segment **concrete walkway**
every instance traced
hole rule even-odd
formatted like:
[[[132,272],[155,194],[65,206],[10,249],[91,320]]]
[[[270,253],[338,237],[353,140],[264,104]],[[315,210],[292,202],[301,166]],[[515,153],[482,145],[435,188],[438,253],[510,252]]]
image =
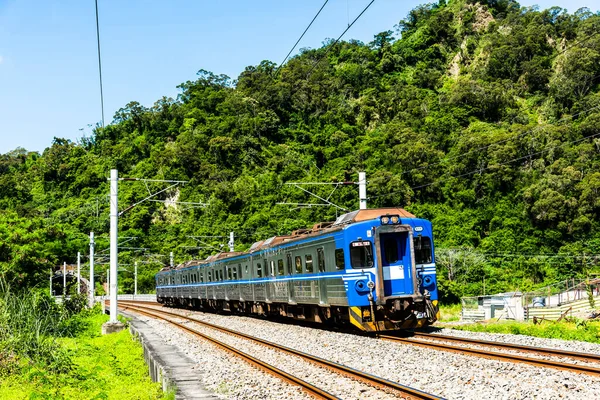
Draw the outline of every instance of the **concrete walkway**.
[[[162,339],[155,333],[149,325],[138,319],[135,315],[120,311],[121,314],[131,319],[130,323],[130,329],[133,335],[138,337],[144,349],[144,357],[148,366],[152,380],[156,382],[162,382],[163,390],[176,389],[176,399],[186,400],[207,399],[219,399],[213,393],[205,389],[202,384],[203,371],[198,370],[198,365],[186,355],[177,349],[175,346],[164,343]]]

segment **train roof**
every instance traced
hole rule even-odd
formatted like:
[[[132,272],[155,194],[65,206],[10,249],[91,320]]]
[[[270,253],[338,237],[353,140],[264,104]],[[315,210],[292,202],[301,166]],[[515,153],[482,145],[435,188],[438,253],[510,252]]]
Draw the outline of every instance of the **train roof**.
[[[416,218],[416,216],[401,208],[394,207],[388,208],[366,209],[353,211],[340,216],[333,222],[323,222],[315,224],[312,228],[295,230],[289,235],[274,236],[265,240],[256,242],[245,252],[223,252],[212,255],[203,260],[192,260],[178,265],[175,269],[180,269],[210,263],[218,260],[256,252],[265,249],[279,245],[290,241],[307,238],[329,232],[335,231],[340,229],[347,224],[378,219],[383,216],[387,216],[397,215],[403,218]]]
[[[368,209],[358,210],[344,214],[338,217],[332,226],[337,226],[345,224],[364,221],[369,220],[377,219],[383,216],[388,215],[397,215],[402,218],[416,218],[416,216],[412,214],[401,208],[395,207],[388,208]]]

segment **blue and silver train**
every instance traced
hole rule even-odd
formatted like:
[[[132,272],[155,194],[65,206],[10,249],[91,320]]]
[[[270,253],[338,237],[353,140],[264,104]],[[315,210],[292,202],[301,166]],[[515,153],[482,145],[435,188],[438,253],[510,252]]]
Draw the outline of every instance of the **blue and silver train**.
[[[219,312],[281,316],[310,321],[343,325],[351,324],[364,331],[380,331],[413,328],[429,325],[439,319],[437,283],[431,222],[414,216],[401,208],[380,208],[354,211],[341,216],[334,222],[317,224],[311,229],[295,231],[289,236],[277,236],[253,244],[247,252],[220,253],[200,261],[191,261],[172,268],[165,268],[156,275],[157,297],[160,303],[171,306],[183,306]]]

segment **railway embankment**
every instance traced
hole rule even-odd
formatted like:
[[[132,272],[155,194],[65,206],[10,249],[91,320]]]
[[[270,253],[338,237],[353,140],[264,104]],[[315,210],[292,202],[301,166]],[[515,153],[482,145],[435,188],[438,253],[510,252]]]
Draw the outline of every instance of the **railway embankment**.
[[[218,399],[211,391],[206,390],[201,383],[206,372],[201,370],[196,363],[174,345],[163,341],[150,325],[132,314],[124,313],[129,319],[129,329],[133,337],[141,343],[145,362],[148,366],[149,374],[153,381],[162,384],[163,391],[176,393],[176,398],[181,400],[202,399]]]

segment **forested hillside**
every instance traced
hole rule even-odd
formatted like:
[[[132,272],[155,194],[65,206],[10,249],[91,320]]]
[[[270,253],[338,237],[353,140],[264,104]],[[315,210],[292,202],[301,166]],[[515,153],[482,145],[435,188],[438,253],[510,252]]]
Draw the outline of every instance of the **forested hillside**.
[[[228,238],[203,238],[201,246],[188,236],[219,236],[235,231],[237,248],[246,248],[254,241],[335,218],[340,211],[333,207],[294,208],[277,202],[321,202],[284,183],[356,181],[358,171],[367,171],[369,207],[400,206],[434,222],[441,290],[447,302],[464,295],[520,289],[525,290],[562,279],[598,271],[600,244],[600,15],[583,8],[571,15],[558,8],[542,11],[522,7],[512,0],[441,2],[416,8],[392,30],[375,34],[372,43],[326,41],[320,49],[306,49],[279,69],[270,60],[247,68],[235,79],[200,69],[197,80],[181,83],[178,99],[162,98],[149,108],[132,101],[117,112],[112,123],[75,143],[58,138],[41,154],[18,149],[0,157],[0,268],[10,280],[29,285],[46,285],[49,269],[65,260],[73,263],[77,251],[87,252],[89,231],[97,232],[99,250],[108,247],[108,182],[110,168],[117,168],[121,176],[189,181],[157,198],[208,204],[202,208],[145,201],[120,219],[120,236],[138,236],[131,247],[144,247],[154,254],[175,253],[176,262],[207,256]],[[166,186],[158,183],[120,182],[120,209]],[[358,188],[351,185],[338,188],[330,200],[347,209],[358,209]],[[332,186],[310,187],[324,198],[332,191]],[[134,250],[122,250],[120,262],[131,263]],[[131,276],[123,272],[123,290],[131,291]],[[147,287],[157,265],[145,267]]]

